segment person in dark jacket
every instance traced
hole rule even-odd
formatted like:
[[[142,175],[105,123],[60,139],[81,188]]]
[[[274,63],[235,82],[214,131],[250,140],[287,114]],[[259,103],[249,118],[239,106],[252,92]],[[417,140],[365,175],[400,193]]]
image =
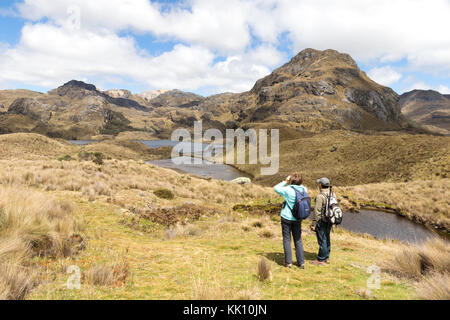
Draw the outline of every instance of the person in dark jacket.
[[[297,220],[293,215],[292,210],[294,208],[296,199],[296,193],[294,189],[296,189],[301,192],[306,191],[307,193],[306,187],[302,186],[303,181],[302,176],[298,173],[294,173],[284,181],[274,187],[275,192],[282,196],[285,200],[285,204],[281,212],[281,220],[283,239],[283,244],[285,256],[285,266],[288,268],[292,268],[293,261],[292,260],[291,237],[292,234],[294,241],[297,264],[296,265],[302,269],[304,269],[305,258],[304,257],[304,250],[301,236],[302,230],[302,221]]]
[[[331,240],[330,238],[332,226],[331,222],[325,220],[325,215],[327,203],[327,197],[329,196],[331,184],[329,179],[325,178],[320,178],[322,179],[317,180],[318,186],[320,193],[317,195],[315,207],[313,212],[311,228],[312,231],[316,232],[319,248],[319,252],[316,260],[311,262],[312,264],[317,265],[325,265],[330,263],[331,244]]]

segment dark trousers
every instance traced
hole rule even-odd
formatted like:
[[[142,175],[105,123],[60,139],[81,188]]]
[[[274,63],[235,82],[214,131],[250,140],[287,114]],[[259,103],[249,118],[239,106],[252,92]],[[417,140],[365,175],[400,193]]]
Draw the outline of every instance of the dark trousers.
[[[330,235],[332,227],[332,224],[323,221],[319,221],[317,224],[316,229],[316,233],[319,247],[319,251],[317,259],[322,262],[330,258],[331,248],[331,242]]]
[[[281,223],[282,226],[283,242],[285,257],[285,264],[292,264],[292,261],[291,234],[294,240],[295,249],[297,262],[301,265],[305,263],[304,254],[304,250],[302,241],[301,237],[302,229],[302,221],[290,221],[282,218]]]

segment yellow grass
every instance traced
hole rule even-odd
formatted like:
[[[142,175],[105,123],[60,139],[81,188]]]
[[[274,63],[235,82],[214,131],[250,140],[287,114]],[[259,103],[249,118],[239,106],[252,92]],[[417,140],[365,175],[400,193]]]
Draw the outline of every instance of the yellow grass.
[[[35,257],[50,257],[57,258],[68,257],[74,254],[74,246],[81,237],[75,235],[79,228],[72,215],[72,208],[71,203],[58,201],[42,193],[32,191],[22,187],[0,187],[0,299],[9,299],[13,300],[24,299],[27,294],[35,285],[38,281],[36,273],[36,267],[32,267],[31,260]]]
[[[408,277],[417,280],[416,289],[418,298],[429,300],[446,300],[450,299],[450,246],[448,242],[439,238],[435,238],[417,246],[411,245],[401,247],[392,260],[386,263],[387,269],[401,277]]]
[[[339,189],[357,204],[352,205],[347,202],[349,206],[358,207],[366,207],[385,208],[392,209],[422,223],[427,223],[450,229],[450,179],[441,179],[439,180],[427,180],[429,181],[417,180],[406,183],[384,183],[372,184],[341,188]]]

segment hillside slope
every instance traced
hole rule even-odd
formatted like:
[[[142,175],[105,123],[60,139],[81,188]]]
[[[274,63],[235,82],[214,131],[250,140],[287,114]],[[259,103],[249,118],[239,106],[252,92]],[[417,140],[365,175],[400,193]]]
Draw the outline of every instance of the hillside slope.
[[[199,107],[202,112],[208,114],[210,118],[222,121],[232,121],[243,127],[289,127],[302,131],[317,132],[329,129],[344,129],[367,130],[401,129],[404,122],[398,104],[398,95],[391,89],[380,85],[368,78],[366,74],[359,69],[355,61],[348,55],[332,50],[319,51],[312,49],[306,49],[301,52],[288,63],[277,69],[270,75],[258,81],[251,91],[236,95],[227,94],[214,96],[205,100]]]
[[[301,52],[285,65],[277,69],[270,75],[258,81],[251,91],[238,94],[229,93],[219,94],[205,98],[196,94],[174,90],[168,91],[164,90],[135,94],[123,89],[111,90],[102,93],[93,85],[73,80],[45,94],[23,91],[10,91],[0,92],[0,103],[3,107],[0,112],[1,133],[21,132],[35,132],[54,137],[82,139],[100,135],[117,136],[120,132],[139,131],[156,136],[167,138],[176,127],[192,128],[193,121],[204,120],[204,129],[215,128],[223,131],[227,128],[250,127],[282,128],[303,132],[318,132],[331,129],[360,130],[401,130],[405,123],[398,104],[398,95],[392,90],[376,83],[360,70],[355,61],[348,55],[332,50],[323,51],[308,49]]]
[[[446,135],[450,135],[450,95],[443,95],[438,92],[431,90],[415,90],[405,93],[400,96],[400,104],[402,112],[406,117],[414,121],[428,129]]]

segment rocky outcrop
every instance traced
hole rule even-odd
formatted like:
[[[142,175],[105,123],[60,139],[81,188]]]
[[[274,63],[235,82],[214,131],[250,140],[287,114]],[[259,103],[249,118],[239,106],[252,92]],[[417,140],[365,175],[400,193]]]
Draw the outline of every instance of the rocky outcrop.
[[[113,104],[120,107],[128,108],[132,108],[144,111],[148,110],[146,107],[134,100],[130,99],[131,95],[131,91],[121,90],[112,90],[110,94],[98,91],[96,87],[91,84],[87,84],[81,81],[73,80],[63,85],[54,90],[50,91],[49,90],[49,94],[56,94],[62,97],[67,97],[73,100],[81,100],[87,97],[95,96],[98,97],[102,97],[108,103]]]
[[[148,102],[155,98],[156,98],[160,95],[168,92],[170,90],[152,90],[141,93],[138,94],[136,94]]]
[[[197,106],[206,99],[202,96],[191,93],[178,90],[172,90],[160,94],[156,97],[148,101],[149,105],[155,108],[167,107],[182,108],[192,108]]]
[[[66,96],[72,99],[81,99],[87,96],[97,95],[101,92],[98,92],[95,86],[91,84],[87,84],[81,81],[72,80],[52,91],[49,93],[55,93],[61,96]]]
[[[345,97],[351,102],[361,107],[368,112],[374,114],[379,119],[386,122],[391,121],[397,121],[400,119],[401,111],[398,103],[399,97],[392,89],[385,89],[381,92],[373,90],[360,88],[349,88],[345,90]]]
[[[132,93],[128,90],[120,89],[114,89],[103,92],[113,98],[121,98],[128,99],[132,97]]]
[[[18,98],[12,103],[8,109],[8,113],[13,114],[24,115],[29,117],[34,120],[37,120],[43,122],[48,122],[52,116],[52,112],[57,110],[57,107],[46,104],[41,103],[35,99],[31,98]]]
[[[236,184],[241,185],[251,185],[252,183],[251,179],[246,177],[242,177],[235,179],[230,182]]]

